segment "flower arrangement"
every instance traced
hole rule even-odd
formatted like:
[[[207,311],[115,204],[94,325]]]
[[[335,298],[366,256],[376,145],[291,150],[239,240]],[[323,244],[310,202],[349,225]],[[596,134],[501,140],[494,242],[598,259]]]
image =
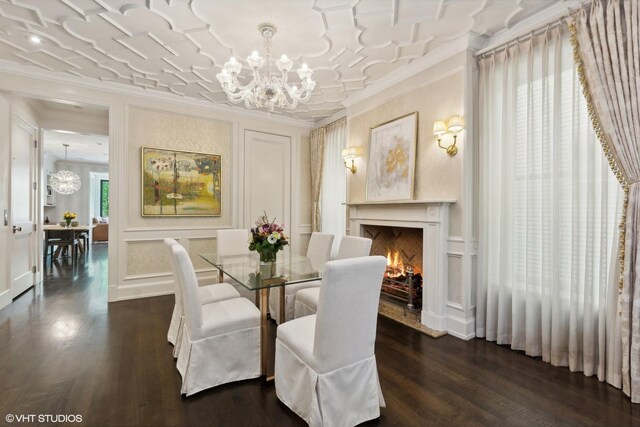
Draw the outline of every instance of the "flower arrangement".
[[[71,221],[77,217],[77,214],[69,211],[65,211],[63,215],[63,219],[65,220],[67,227],[71,224]]]
[[[288,243],[287,235],[285,235],[283,226],[275,223],[275,218],[270,222],[265,211],[264,215],[259,217],[256,221],[256,226],[251,229],[251,236],[249,240],[249,250],[259,252],[261,262],[274,262],[278,251],[282,250]]]

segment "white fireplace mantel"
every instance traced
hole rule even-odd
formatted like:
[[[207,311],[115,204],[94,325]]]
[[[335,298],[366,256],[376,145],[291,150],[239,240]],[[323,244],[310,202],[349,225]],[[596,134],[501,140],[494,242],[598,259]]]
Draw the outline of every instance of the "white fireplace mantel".
[[[448,289],[447,242],[449,223],[449,206],[456,200],[411,200],[409,201],[345,203],[349,207],[350,229],[350,235],[363,236],[363,225],[373,225],[418,228],[423,229],[423,304],[420,322],[429,328],[439,331],[447,331],[446,317]]]

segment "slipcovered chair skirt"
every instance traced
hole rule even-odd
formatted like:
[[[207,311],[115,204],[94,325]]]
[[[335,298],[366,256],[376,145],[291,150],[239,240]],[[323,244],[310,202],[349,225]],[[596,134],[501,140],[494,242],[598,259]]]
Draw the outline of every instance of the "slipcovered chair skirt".
[[[377,256],[331,261],[325,265],[317,314],[292,320],[279,326],[277,332],[275,366],[275,384],[277,397],[311,426],[353,426],[380,416],[380,408],[385,406],[379,382],[374,351],[380,290],[387,259],[383,257]],[[352,305],[356,298],[360,304]]]
[[[235,298],[203,305],[199,298],[197,279],[190,259],[185,249],[178,245],[173,245],[171,249],[176,263],[179,282],[182,291],[185,319],[177,361],[177,368],[183,378],[181,392],[188,396],[205,389],[229,382],[259,377],[261,373],[260,364],[260,311],[252,302],[245,298]]]
[[[167,339],[174,347],[173,355],[177,358],[179,351],[184,321],[183,307],[180,287],[178,281],[177,271],[174,258],[171,252],[171,246],[178,244],[176,240],[167,238],[163,240],[169,251],[173,275],[175,303],[169,328],[167,335]],[[202,286],[198,287],[199,298],[202,304],[206,304],[240,297],[240,295],[234,287],[225,283],[212,285]]]

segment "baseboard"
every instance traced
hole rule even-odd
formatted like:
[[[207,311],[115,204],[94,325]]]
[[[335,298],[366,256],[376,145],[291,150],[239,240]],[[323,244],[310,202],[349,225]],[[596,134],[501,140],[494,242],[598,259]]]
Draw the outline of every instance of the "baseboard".
[[[448,304],[447,311],[446,326],[447,324],[447,332],[453,336],[466,341],[476,337],[475,326],[475,308],[469,309],[470,313],[467,313],[460,307]]]
[[[125,286],[118,286],[115,291],[116,293],[115,301],[119,301],[166,295],[174,293],[173,286],[173,280],[169,281],[162,281],[138,284],[129,284]]]
[[[0,309],[2,309],[10,304],[12,300],[11,297],[11,291],[12,290],[8,289],[6,290],[0,294]]]
[[[443,332],[447,332],[446,325],[446,317],[442,316],[437,316],[429,313],[423,310],[421,316],[421,323],[426,327],[436,331]]]

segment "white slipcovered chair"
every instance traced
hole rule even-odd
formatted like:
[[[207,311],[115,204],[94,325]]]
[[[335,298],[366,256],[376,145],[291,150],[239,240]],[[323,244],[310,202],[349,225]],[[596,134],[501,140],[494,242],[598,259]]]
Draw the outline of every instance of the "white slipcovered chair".
[[[325,265],[317,314],[293,320],[280,325],[277,330],[275,362],[275,384],[277,397],[311,426],[353,426],[380,416],[379,408],[385,406],[379,382],[374,350],[375,344],[379,296],[386,263],[385,257],[375,256],[332,261]]]
[[[316,313],[320,290],[319,291],[320,281],[309,282],[310,286],[305,289],[299,290],[296,294],[294,302],[294,317],[297,318],[314,314]],[[337,259],[344,259],[362,257],[369,255],[372,243],[372,239],[353,236],[344,236],[340,243]]]
[[[314,232],[311,236],[308,247],[306,256],[311,260],[311,264],[317,269],[321,269],[326,262],[330,260],[331,250],[334,238],[333,234]],[[295,297],[297,291],[311,287],[318,286],[319,281],[314,281],[288,285],[284,287],[285,295],[285,322],[294,318]],[[283,287],[278,287],[270,289],[269,304],[269,310],[273,319],[278,323],[280,322],[280,316],[279,297]]]
[[[188,396],[205,389],[229,382],[259,377],[261,373],[260,360],[260,312],[255,305],[245,298],[236,298],[203,305],[200,301],[196,276],[190,259],[185,249],[179,245],[173,245],[171,249],[176,263],[178,278],[181,286],[185,315],[185,325],[177,361],[177,368],[183,378],[181,392]]]
[[[175,303],[167,336],[168,341],[174,346],[173,356],[177,357],[179,349],[184,322],[184,312],[180,286],[177,272],[177,268],[171,250],[171,246],[180,244],[176,240],[167,238],[164,242],[169,251],[173,276],[174,286]],[[223,283],[203,286],[199,286],[197,290],[201,303],[204,304],[240,297],[240,294],[231,285]]]
[[[248,241],[250,236],[250,231],[247,229],[225,229],[217,231],[216,236],[217,257],[228,256],[242,256],[250,254]],[[253,301],[255,300],[255,292],[248,289],[234,280],[226,276],[223,281],[230,284],[239,292],[240,296],[247,298]]]

